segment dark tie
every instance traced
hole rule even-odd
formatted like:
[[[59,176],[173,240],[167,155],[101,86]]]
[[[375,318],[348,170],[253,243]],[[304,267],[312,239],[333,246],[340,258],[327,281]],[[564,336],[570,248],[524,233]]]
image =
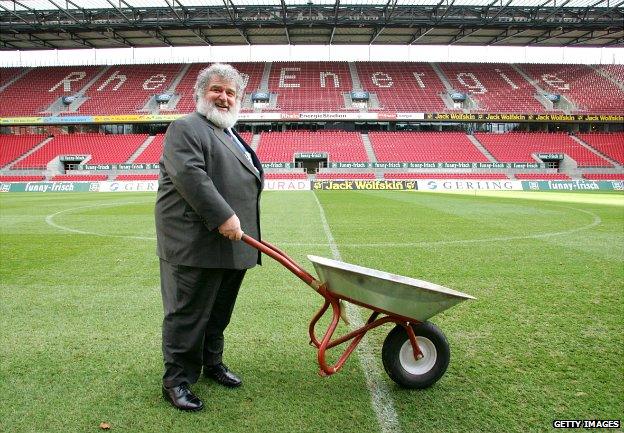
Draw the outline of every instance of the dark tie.
[[[255,166],[252,159],[250,154],[240,141],[238,140],[236,136],[234,136],[229,128],[227,128],[223,130],[225,133],[232,142],[238,147],[241,152],[251,164],[258,173],[258,169]]]

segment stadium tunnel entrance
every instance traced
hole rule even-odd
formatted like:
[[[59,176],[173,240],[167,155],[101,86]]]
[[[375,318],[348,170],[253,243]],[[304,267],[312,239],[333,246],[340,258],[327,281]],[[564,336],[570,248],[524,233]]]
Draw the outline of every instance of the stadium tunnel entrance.
[[[303,167],[307,173],[312,174],[316,174],[319,168],[323,167],[327,167],[328,157],[328,153],[317,152],[319,153],[296,153],[294,159],[295,167]]]

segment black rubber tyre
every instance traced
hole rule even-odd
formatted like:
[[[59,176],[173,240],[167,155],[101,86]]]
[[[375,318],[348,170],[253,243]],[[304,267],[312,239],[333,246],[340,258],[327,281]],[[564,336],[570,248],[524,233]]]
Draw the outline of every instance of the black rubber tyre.
[[[407,332],[403,326],[398,325],[387,335],[382,348],[382,362],[387,373],[392,380],[402,387],[413,389],[423,389],[432,385],[442,377],[446,370],[450,359],[450,349],[445,336],[435,325],[429,322],[412,325],[420,349],[424,355],[422,359],[414,360],[413,351]]]

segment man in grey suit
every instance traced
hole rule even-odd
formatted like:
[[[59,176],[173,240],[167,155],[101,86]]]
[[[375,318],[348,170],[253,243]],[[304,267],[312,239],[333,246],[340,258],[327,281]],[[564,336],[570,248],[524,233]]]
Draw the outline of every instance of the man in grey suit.
[[[222,363],[223,333],[229,321],[246,270],[260,263],[260,253],[239,240],[244,232],[255,239],[260,239],[259,200],[263,182],[262,167],[253,150],[231,129],[237,120],[245,84],[240,74],[230,65],[214,64],[199,73],[195,86],[196,111],[171,123],[166,134],[160,165],[159,185],[155,209],[157,240],[157,253],[160,259],[161,290],[164,309],[162,343],[165,371],[163,378],[163,397],[180,410],[201,410],[204,404],[188,387],[199,379],[202,367],[206,376],[225,386],[234,387],[241,385],[241,379]]]

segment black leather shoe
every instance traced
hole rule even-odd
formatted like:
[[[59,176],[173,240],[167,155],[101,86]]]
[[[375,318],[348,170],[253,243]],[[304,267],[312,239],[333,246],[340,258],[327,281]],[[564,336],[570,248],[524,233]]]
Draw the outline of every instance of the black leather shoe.
[[[181,385],[169,388],[163,386],[162,391],[163,397],[178,409],[186,411],[198,411],[203,409],[203,403],[200,398],[193,394],[188,388],[186,384]]]
[[[204,374],[207,378],[211,378],[221,385],[234,388],[239,386],[242,384],[242,380],[238,376],[232,372],[222,363],[212,366],[204,366]]]

